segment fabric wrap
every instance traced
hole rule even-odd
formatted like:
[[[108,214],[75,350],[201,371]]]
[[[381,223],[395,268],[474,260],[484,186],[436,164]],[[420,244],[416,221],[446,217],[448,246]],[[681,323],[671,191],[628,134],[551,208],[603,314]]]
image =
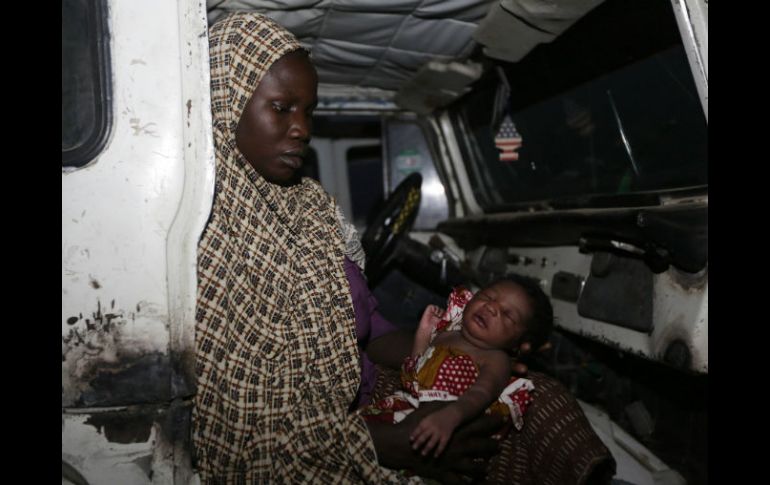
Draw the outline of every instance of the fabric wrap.
[[[236,147],[235,130],[248,100],[272,64],[282,56],[301,47],[295,38],[281,26],[260,14],[240,12],[223,18],[210,28],[211,95],[216,155],[216,181],[212,213],[198,249],[198,303],[196,313],[196,371],[198,379],[193,412],[193,441],[201,483],[391,483],[389,471],[378,466],[374,447],[363,420],[346,412],[356,394],[360,377],[353,306],[343,265],[345,246],[334,201],[316,182],[306,178],[298,185],[283,187],[266,182],[249,164]]]

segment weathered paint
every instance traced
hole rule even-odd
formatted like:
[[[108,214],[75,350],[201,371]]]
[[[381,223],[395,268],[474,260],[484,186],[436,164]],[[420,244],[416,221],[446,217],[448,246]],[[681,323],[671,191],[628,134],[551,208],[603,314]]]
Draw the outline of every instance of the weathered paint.
[[[679,339],[686,346],[690,355],[689,369],[697,372],[708,373],[708,276],[706,271],[699,277],[694,285],[682,286],[682,279],[674,270],[670,270],[656,277],[654,304],[656,322],[661,322],[655,329],[652,338],[652,354],[659,360],[663,360],[671,344]]]
[[[117,483],[148,484],[189,483],[190,473],[182,480],[175,480],[180,464],[176,463],[177,447],[183,446],[189,449],[191,403],[176,400],[169,403],[158,405],[87,409],[65,412],[62,418],[62,454],[63,468],[71,467],[90,484],[113,484]],[[186,459],[189,463],[189,450]]]
[[[214,164],[211,130],[206,5],[202,0],[167,2],[140,0],[129,2],[108,1],[113,100],[113,128],[104,151],[84,168],[62,170],[62,406],[66,413],[62,431],[63,459],[93,483],[189,483],[191,474],[187,424],[177,418],[153,422],[149,429],[145,418],[127,422],[121,432],[119,419],[100,407],[144,403],[169,409],[178,397],[190,396],[194,389],[193,355],[197,241],[207,219],[213,194]],[[87,419],[70,415],[85,407],[91,408]]]
[[[62,460],[76,470],[91,484],[128,483],[140,485],[152,483],[150,475],[151,469],[146,465],[152,461],[153,449],[158,433],[155,427],[151,426],[145,440],[126,442],[112,442],[108,439],[105,427],[110,429],[109,436],[113,437],[112,425],[103,424],[99,427],[92,424],[90,415],[64,415],[64,427],[62,435]]]
[[[103,434],[109,443],[119,443],[123,444],[136,443],[144,443],[149,440],[154,420],[154,417],[148,413],[142,413],[131,410],[112,412],[114,413],[95,413],[89,416],[84,423],[94,427],[98,433]]]
[[[148,302],[141,302],[136,305],[138,312],[122,310],[113,300],[105,309],[98,299],[94,310],[66,318],[67,331],[62,334],[62,406],[105,406],[143,402],[167,401],[170,397],[170,369],[168,353],[168,330],[158,305]]]
[[[166,250],[168,294],[169,351],[172,363],[172,392],[174,396],[191,396],[194,391],[196,377],[194,371],[194,328],[197,291],[197,246],[198,240],[208,220],[214,193],[215,160],[212,133],[209,81],[208,32],[205,1],[179,1],[178,24],[180,35],[182,71],[181,98],[186,100],[183,109],[186,113],[182,144],[184,164],[184,181],[178,209],[169,229]],[[179,456],[180,448],[174,455]]]

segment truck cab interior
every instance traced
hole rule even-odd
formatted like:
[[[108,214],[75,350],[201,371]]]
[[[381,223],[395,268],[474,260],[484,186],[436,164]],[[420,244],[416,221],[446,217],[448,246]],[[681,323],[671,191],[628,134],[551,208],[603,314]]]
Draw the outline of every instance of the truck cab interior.
[[[310,157],[301,170],[324,186],[358,230],[367,254],[366,276],[383,315],[401,328],[413,329],[427,304],[445,305],[447,294],[458,284],[476,289],[510,272],[536,279],[552,301],[556,323],[549,350],[528,356],[529,368],[557,378],[580,402],[597,430],[602,429],[618,464],[614,483],[707,484],[708,384],[708,167],[707,0],[587,0],[583,1],[479,0],[373,2],[365,0],[335,1],[208,0],[204,8],[182,2],[163,19],[177,19],[194,46],[182,58],[182,90],[179,116],[197,116],[191,136],[182,125],[179,159],[196,181],[175,191],[172,205],[147,209],[167,218],[155,225],[138,221],[124,230],[82,229],[87,217],[96,217],[101,209],[89,206],[75,190],[109,175],[86,179],[122,138],[155,137],[162,152],[163,122],[143,117],[120,80],[120,65],[143,70],[146,58],[120,52],[123,32],[110,1],[63,1],[63,326],[63,483],[99,483],[98,465],[78,466],[100,446],[85,444],[99,408],[123,408],[189,396],[191,331],[182,317],[191,315],[194,274],[190,274],[196,236],[205,224],[206,204],[188,205],[190,198],[210,198],[213,173],[207,120],[205,29],[227,12],[246,9],[262,12],[288,27],[309,50],[320,80]],[[111,263],[108,238],[139,238],[164,226],[166,233],[157,241],[145,239],[141,247],[158,247],[158,258],[142,264],[170,269],[140,291],[110,283],[121,278],[121,268],[103,276],[93,264],[100,254]],[[147,444],[157,436],[154,429],[145,434],[108,440],[137,448],[133,451],[139,472],[125,471],[132,483],[159,483],[176,472],[154,467],[162,453]],[[132,328],[119,339],[107,332],[91,337],[92,325],[118,326],[133,319]],[[159,192],[161,168],[146,168],[152,173],[134,184]],[[148,371],[165,384],[134,392]],[[161,413],[168,423],[190,409],[183,404]],[[124,362],[120,349],[129,342],[143,352]],[[90,73],[89,82],[73,74],[75,62]],[[141,292],[170,294],[167,300],[155,300]],[[190,445],[175,437],[166,450]],[[79,54],[65,66],[66,47]],[[192,214],[182,223],[176,214],[186,209]],[[158,416],[131,408],[132,416]],[[101,33],[90,25],[101,22],[108,27]],[[75,10],[86,12],[67,23]]]

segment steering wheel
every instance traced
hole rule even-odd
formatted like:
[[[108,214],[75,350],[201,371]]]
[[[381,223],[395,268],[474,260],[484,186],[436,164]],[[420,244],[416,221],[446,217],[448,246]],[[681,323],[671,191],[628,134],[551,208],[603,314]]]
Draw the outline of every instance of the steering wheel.
[[[366,254],[365,273],[371,285],[378,280],[392,256],[400,238],[410,230],[416,217],[420,203],[422,178],[420,173],[415,172],[406,177],[396,188],[386,201],[362,236],[362,245]]]

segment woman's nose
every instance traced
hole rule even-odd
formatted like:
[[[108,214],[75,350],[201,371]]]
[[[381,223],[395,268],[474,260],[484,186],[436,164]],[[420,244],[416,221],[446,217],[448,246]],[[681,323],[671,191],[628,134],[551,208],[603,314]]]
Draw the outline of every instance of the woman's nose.
[[[310,134],[312,125],[312,121],[311,117],[304,113],[298,111],[293,114],[289,133],[290,138],[298,140],[308,141],[310,138]]]

